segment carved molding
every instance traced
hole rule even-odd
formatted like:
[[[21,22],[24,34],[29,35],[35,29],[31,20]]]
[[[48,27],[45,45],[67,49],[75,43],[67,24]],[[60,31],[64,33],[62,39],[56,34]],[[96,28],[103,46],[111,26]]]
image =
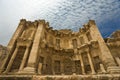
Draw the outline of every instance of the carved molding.
[[[32,41],[33,40],[29,39],[18,38],[17,41],[17,47],[18,45],[21,46],[29,46],[27,47],[31,46],[32,42]]]

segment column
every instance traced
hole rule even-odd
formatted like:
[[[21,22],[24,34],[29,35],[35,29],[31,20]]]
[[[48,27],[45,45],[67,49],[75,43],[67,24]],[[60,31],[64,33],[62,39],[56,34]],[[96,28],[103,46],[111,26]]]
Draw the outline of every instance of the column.
[[[82,73],[83,74],[85,74],[85,70],[83,61],[82,56],[81,52],[79,56],[81,65]]]
[[[61,75],[64,75],[64,65],[62,60],[61,63]]]
[[[120,58],[119,57],[115,57],[115,59],[118,65],[120,66]]]
[[[115,61],[111,53],[106,44],[99,31],[95,23],[95,21],[91,20],[90,19],[89,24],[88,22],[90,32],[92,39],[98,41],[100,52],[99,51],[101,58],[101,59],[104,65],[105,64],[107,68],[107,71],[110,73],[118,73],[118,70],[120,73],[120,67],[116,65]]]
[[[15,49],[15,50],[13,54],[7,67],[5,73],[9,72],[14,60],[17,54],[18,50],[18,45]]]
[[[10,56],[11,58],[13,51],[14,53],[14,49],[16,42],[17,38],[20,37],[21,33],[22,34],[24,27],[26,23],[26,20],[25,19],[21,19],[21,20],[17,28],[9,42],[7,46],[7,48],[9,51],[8,55],[5,60],[5,63],[3,64],[3,68],[7,66],[4,64],[8,64],[9,60],[10,62]]]
[[[100,64],[100,68],[102,73],[106,73],[105,69],[103,64]]]
[[[38,66],[38,74],[42,74],[42,71],[43,63],[39,63]]]
[[[22,71],[24,67],[29,53],[29,47],[27,47],[25,52],[24,55],[24,56],[21,63],[19,70],[20,73],[21,69]]]
[[[76,71],[75,64],[75,60],[74,63],[71,65],[73,66],[72,69],[72,75],[76,75]]]
[[[55,69],[54,71],[55,68],[54,63],[55,65],[54,60],[53,58],[52,63],[52,72],[54,76],[55,74]]]
[[[25,30],[24,30],[21,36],[22,38],[24,36],[25,32]]]
[[[29,74],[30,73],[34,73],[32,74],[36,73],[36,69],[37,63],[38,53],[41,40],[41,37],[43,36],[45,21],[41,20],[40,20],[38,26],[37,30],[36,31],[35,36],[32,47],[28,61],[27,67],[23,69]]]
[[[90,65],[92,73],[93,74],[95,74],[95,71],[93,63],[89,52],[87,52],[87,54]]]
[[[4,66],[6,62],[6,60],[9,55],[7,54],[6,58],[5,59],[4,61],[3,59],[3,63],[0,68],[0,74],[5,70]]]
[[[15,43],[17,38],[20,37],[20,36],[22,33],[24,29],[26,22],[26,20],[25,19],[21,19],[21,20],[17,28],[12,37],[7,46],[7,47],[10,51],[11,53],[13,49],[15,45]]]
[[[30,33],[32,33],[30,37],[28,38],[31,40],[32,40],[34,36],[35,30],[31,30],[33,31]]]

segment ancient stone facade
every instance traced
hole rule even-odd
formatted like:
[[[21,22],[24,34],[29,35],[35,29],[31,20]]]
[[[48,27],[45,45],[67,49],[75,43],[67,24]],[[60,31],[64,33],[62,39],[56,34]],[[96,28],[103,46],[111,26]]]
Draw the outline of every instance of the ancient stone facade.
[[[3,75],[20,75],[18,74],[25,75],[75,75],[90,75],[111,74],[115,74],[119,75],[120,73],[120,51],[119,53],[120,45],[120,35],[116,37],[117,36],[114,36],[119,34],[114,34],[112,39],[106,39],[106,41],[103,39],[96,25],[94,20],[90,20],[87,24],[85,24],[83,28],[80,28],[78,32],[74,32],[70,29],[54,30],[50,27],[48,22],[45,22],[45,20],[37,20],[33,22],[27,21],[24,19],[22,19],[19,24],[7,47],[9,51],[8,55],[5,60],[0,70],[0,74]],[[102,80],[107,80],[105,79],[99,79]],[[78,79],[73,79],[76,80]]]

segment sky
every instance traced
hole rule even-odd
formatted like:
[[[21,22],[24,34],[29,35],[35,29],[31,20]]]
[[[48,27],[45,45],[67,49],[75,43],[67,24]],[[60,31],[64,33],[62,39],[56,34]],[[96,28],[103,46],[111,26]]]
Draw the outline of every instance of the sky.
[[[87,23],[90,19],[95,20],[98,27],[103,37],[105,38],[109,37],[111,33],[119,29],[120,29],[120,0],[0,0],[0,44],[4,45],[6,46],[16,29],[19,23],[20,19],[24,19],[32,21],[40,19],[44,19],[50,23],[50,26],[54,28],[55,29],[66,29],[64,28],[75,30],[73,31],[77,31],[83,24]]]

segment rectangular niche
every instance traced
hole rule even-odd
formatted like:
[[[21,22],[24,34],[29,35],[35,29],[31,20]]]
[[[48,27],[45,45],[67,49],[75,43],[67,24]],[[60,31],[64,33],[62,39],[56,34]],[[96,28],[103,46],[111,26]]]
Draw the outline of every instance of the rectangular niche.
[[[75,63],[75,73],[77,74],[81,74],[82,72],[80,60],[76,60],[74,61]]]
[[[25,46],[20,46],[18,49],[17,55],[16,56],[13,62],[10,72],[17,72],[19,69],[24,55],[26,48]]]
[[[77,39],[73,39],[72,42],[73,48],[77,48]]]
[[[54,68],[55,74],[60,74],[60,61],[56,60],[55,62],[54,60]]]
[[[96,72],[100,71],[100,65],[101,61],[99,57],[100,56],[97,56],[93,57],[94,61],[93,59],[95,70],[96,71],[98,71]]]
[[[91,71],[90,65],[87,54],[85,51],[83,54],[82,52],[82,56],[84,65],[85,73],[90,73]]]

